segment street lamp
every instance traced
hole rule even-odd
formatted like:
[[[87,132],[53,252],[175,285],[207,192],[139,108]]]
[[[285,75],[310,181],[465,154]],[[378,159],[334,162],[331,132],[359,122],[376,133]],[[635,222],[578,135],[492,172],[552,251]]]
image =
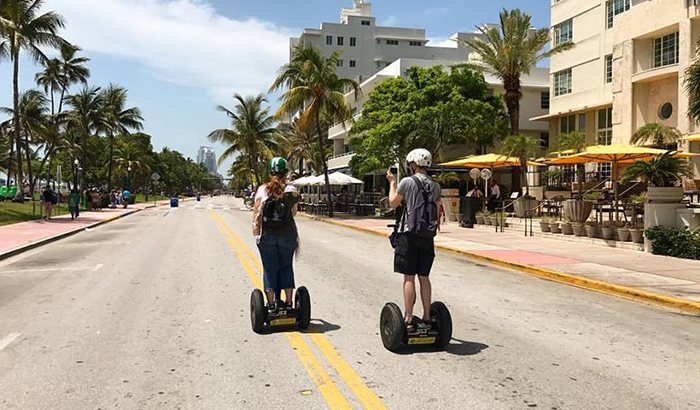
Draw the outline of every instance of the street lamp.
[[[73,187],[78,191],[79,191],[78,186],[78,172],[80,163],[78,159],[76,158],[74,161],[74,176]]]
[[[132,170],[131,166],[128,166],[127,172],[128,170],[127,177],[127,188],[131,189],[130,175]]]

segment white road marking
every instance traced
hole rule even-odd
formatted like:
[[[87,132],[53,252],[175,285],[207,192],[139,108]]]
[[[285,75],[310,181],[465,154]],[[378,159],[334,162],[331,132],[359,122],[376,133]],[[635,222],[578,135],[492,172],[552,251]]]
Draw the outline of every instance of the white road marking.
[[[92,270],[93,271],[97,271],[103,267],[105,265],[101,264],[97,264]]]
[[[12,333],[2,339],[0,339],[0,351],[1,351],[11,344],[11,343],[21,335],[21,333]]]
[[[44,272],[55,272],[72,271],[87,270],[96,271],[103,267],[103,264],[99,264],[92,267],[76,267],[54,268],[32,269],[9,270],[7,271],[0,271],[0,274],[20,273],[37,272],[39,273]]]

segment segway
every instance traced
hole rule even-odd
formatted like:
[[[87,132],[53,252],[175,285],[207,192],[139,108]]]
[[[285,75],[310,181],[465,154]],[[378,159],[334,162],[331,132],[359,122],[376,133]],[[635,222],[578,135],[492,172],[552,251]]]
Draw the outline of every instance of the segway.
[[[250,303],[250,309],[252,330],[256,333],[262,333],[266,325],[270,327],[292,326],[296,325],[299,329],[306,329],[309,327],[311,315],[311,304],[308,290],[303,286],[296,289],[294,299],[294,305],[290,307],[285,304],[276,303],[272,306],[265,305],[263,293],[258,289],[252,291]]]
[[[404,317],[399,307],[393,302],[386,303],[382,310],[380,318],[380,329],[382,341],[385,348],[393,352],[399,351],[405,347],[419,345],[425,346],[430,345],[445,348],[449,343],[452,337],[452,321],[450,313],[444,303],[437,301],[430,305],[430,323],[424,323],[417,317],[413,317],[413,328],[410,332],[404,321]]]

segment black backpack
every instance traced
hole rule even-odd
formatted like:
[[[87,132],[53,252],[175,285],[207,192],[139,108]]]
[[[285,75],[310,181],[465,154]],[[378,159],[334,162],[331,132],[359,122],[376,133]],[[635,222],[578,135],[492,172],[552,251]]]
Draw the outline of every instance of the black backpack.
[[[438,224],[438,211],[437,204],[431,200],[431,193],[429,183],[424,183],[415,175],[411,177],[417,186],[422,191],[411,216],[413,224],[412,233],[419,237],[428,238],[433,238],[436,236]]]
[[[285,228],[289,223],[291,214],[291,210],[285,202],[284,197],[278,200],[271,197],[269,197],[263,205],[262,213],[263,227],[272,228]]]

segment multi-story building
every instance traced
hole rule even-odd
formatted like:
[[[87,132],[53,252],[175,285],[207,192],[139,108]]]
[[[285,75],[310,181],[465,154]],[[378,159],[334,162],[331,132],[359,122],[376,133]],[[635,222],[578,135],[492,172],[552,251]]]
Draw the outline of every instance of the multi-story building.
[[[298,43],[310,44],[327,55],[337,51],[341,52],[341,59],[336,70],[339,76],[356,79],[361,85],[362,93],[359,101],[355,101],[353,95],[348,93],[347,97],[357,116],[361,115],[363,105],[372,90],[384,80],[404,75],[411,66],[429,67],[436,65],[450,66],[474,60],[476,56],[473,50],[456,41],[454,47],[431,47],[424,29],[385,27],[376,26],[376,19],[371,12],[371,4],[360,0],[354,0],[354,8],[341,10],[340,23],[322,23],[320,29],[305,29],[301,36],[290,40],[290,57]],[[549,106],[549,92],[548,69],[532,67],[530,75],[523,78],[523,99],[521,103],[521,131],[548,141],[548,127],[546,123],[530,121],[530,118],[547,114]],[[329,169],[336,170],[347,168],[353,152],[348,134],[350,126],[346,124],[337,124],[329,129],[329,137],[333,142],[334,156],[329,162]],[[486,80],[495,92],[503,93],[501,82],[487,75]],[[453,40],[478,37],[478,33],[457,33],[452,36]]]
[[[549,114],[535,119],[548,121],[552,139],[556,139],[559,134],[571,131],[585,132],[588,144],[627,144],[636,130],[647,123],[659,123],[678,128],[682,134],[694,133],[696,124],[688,118],[688,96],[684,91],[682,74],[694,58],[696,45],[700,39],[699,0],[552,0],[551,11],[552,36],[554,44],[572,41],[575,45],[574,49],[552,56],[550,64],[550,78],[552,90]]]
[[[210,147],[201,146],[198,151],[197,158],[197,164],[204,164],[207,170],[210,175],[217,175],[217,164],[215,151]]]

